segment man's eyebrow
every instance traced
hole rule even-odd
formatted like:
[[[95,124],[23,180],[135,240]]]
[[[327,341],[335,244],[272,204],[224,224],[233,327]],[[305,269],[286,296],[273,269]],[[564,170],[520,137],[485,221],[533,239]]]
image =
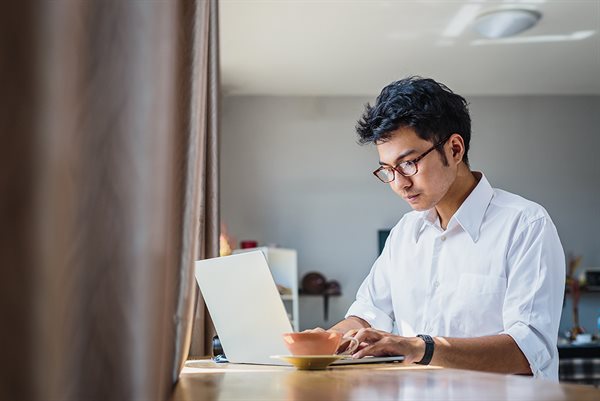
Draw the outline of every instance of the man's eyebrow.
[[[407,156],[417,152],[417,150],[415,149],[409,149],[402,153],[395,159],[394,164],[395,165],[397,165],[401,159],[405,158]],[[387,163],[380,161],[379,160],[379,164],[382,165],[388,165]]]

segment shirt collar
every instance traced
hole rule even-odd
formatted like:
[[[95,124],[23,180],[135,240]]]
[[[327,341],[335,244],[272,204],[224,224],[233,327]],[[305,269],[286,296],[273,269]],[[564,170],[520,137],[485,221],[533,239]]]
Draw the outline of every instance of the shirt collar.
[[[466,231],[475,243],[479,239],[481,226],[487,209],[493,196],[493,189],[487,180],[484,174],[479,172],[474,172],[475,175],[480,175],[481,177],[477,185],[461,205],[452,218],[450,224],[455,220]],[[434,225],[438,218],[435,208],[420,212],[419,221],[415,228],[415,242],[417,242],[421,233],[423,232],[427,225]]]
[[[433,227],[438,218],[437,212],[434,207],[430,209],[425,211],[419,212],[419,218],[418,222],[415,226],[415,242],[418,242],[420,235],[425,229],[428,225]]]

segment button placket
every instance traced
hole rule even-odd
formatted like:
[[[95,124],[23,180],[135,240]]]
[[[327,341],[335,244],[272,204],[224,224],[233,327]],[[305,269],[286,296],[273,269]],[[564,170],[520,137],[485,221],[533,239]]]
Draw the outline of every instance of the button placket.
[[[441,283],[439,279],[438,265],[443,245],[447,238],[448,237],[444,234],[436,238],[434,242],[430,276],[430,281],[429,296],[426,302],[425,315],[427,320],[424,323],[424,329],[426,333],[430,333],[433,329],[432,321],[440,317],[436,317],[430,316],[432,313],[437,316],[439,312],[436,307],[432,310],[431,306],[440,302],[440,289]]]
[[[436,289],[439,284],[438,280],[433,278],[438,276],[438,267],[441,248],[441,242],[438,237],[434,242],[432,252],[432,256],[429,275],[429,283],[431,283],[427,291],[429,296],[425,299],[424,306],[424,310],[423,325],[425,332],[429,332],[432,330],[431,319],[431,305],[433,301],[433,299],[436,295]],[[437,281],[438,285],[432,285]]]

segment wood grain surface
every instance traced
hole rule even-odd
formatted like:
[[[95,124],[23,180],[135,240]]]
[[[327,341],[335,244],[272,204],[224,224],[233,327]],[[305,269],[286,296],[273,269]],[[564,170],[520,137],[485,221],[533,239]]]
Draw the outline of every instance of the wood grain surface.
[[[462,401],[501,400],[517,400],[521,401],[536,400],[564,400],[583,401],[600,400],[600,390],[590,387],[571,384],[567,385],[539,380],[528,377],[487,373],[427,366],[394,364],[342,366],[320,371],[300,371],[290,367],[265,366],[232,364],[216,364],[210,361],[189,361],[183,370],[172,401],[198,401],[285,400],[289,401],[346,400],[458,400]]]

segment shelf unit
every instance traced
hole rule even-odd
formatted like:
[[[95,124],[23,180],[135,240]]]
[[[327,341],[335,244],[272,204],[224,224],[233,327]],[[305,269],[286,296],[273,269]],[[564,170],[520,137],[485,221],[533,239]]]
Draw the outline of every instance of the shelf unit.
[[[255,248],[237,249],[232,252],[235,254],[260,250],[264,254],[272,274],[275,283],[291,289],[291,294],[283,294],[281,297],[294,330],[299,332],[299,308],[298,285],[297,254],[297,250],[271,247],[259,247]]]
[[[586,286],[584,285],[580,287],[580,292],[581,294],[592,293],[600,293],[600,286]],[[572,292],[570,287],[566,286],[565,291],[565,292],[570,294]]]

